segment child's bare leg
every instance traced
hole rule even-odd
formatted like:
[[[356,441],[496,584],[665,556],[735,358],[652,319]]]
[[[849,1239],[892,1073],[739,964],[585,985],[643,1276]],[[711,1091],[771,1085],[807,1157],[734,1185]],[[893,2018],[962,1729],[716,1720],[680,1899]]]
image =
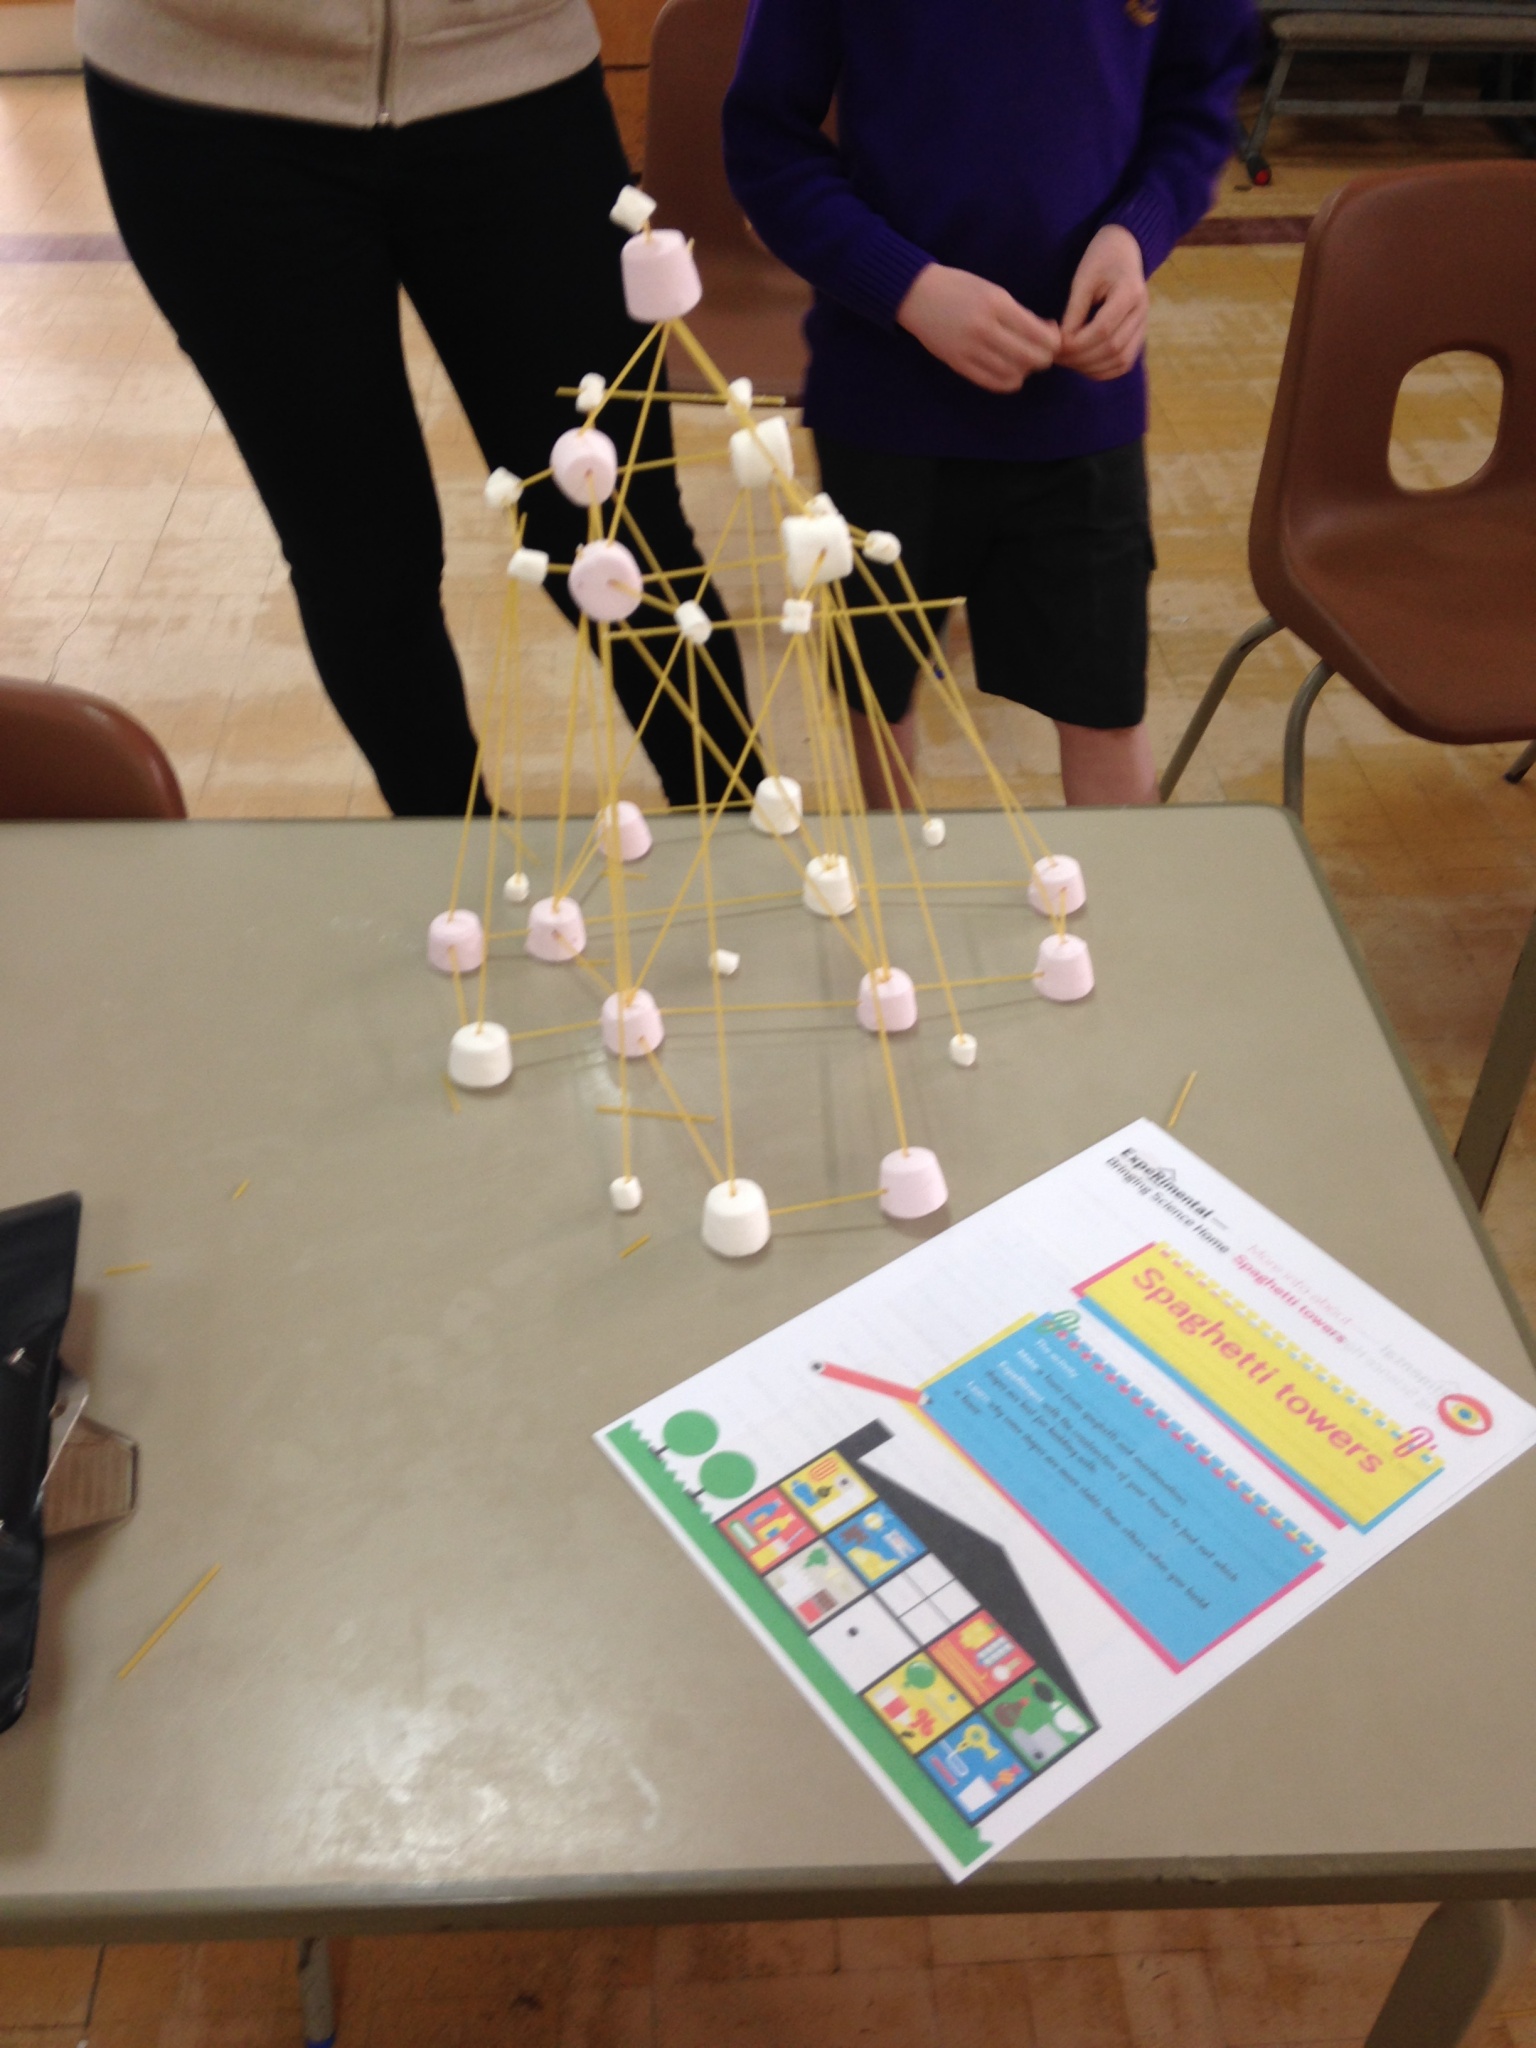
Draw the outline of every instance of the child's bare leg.
[[[850,708],[855,753],[866,809],[871,811],[891,809],[890,784],[894,783],[899,801],[906,793],[905,779],[895,765],[883,766],[881,745],[866,714]],[[900,719],[888,723],[902,760],[910,771],[915,768],[915,705]]]
[[[1122,729],[1099,729],[1057,722],[1063,788],[1067,805],[1151,805],[1159,800],[1151,746],[1145,723]]]

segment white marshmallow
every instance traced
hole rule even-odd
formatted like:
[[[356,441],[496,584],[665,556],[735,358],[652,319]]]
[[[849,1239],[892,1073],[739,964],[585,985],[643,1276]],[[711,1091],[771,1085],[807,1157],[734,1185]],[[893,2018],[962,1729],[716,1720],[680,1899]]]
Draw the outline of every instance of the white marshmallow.
[[[740,377],[730,381],[728,388],[729,394],[738,406],[749,410],[752,406],[754,394],[752,382],[749,378]]]
[[[882,530],[871,530],[866,536],[862,550],[867,559],[879,565],[890,566],[900,559],[902,551],[901,542],[895,534]]]
[[[663,1042],[665,1031],[660,1010],[653,996],[642,987],[630,991],[629,998],[622,1007],[622,1019],[618,993],[608,996],[601,1007],[600,1026],[604,1046],[610,1053],[633,1059],[655,1050]]]
[[[732,1257],[748,1256],[762,1249],[771,1236],[771,1222],[765,1195],[761,1187],[752,1180],[738,1179],[734,1182],[723,1182],[710,1189],[705,1200],[702,1225],[703,1240],[706,1246],[722,1256]]]
[[[519,547],[508,560],[507,573],[509,578],[534,587],[543,585],[547,577],[550,559],[546,551]]]
[[[777,476],[782,481],[792,480],[795,474],[792,442],[788,425],[782,416],[776,415],[749,427],[741,428],[730,436],[728,446],[733,475],[739,487],[745,489],[762,489]]]
[[[600,539],[580,546],[568,577],[568,589],[573,600],[587,616],[597,621],[612,623],[631,615],[639,606],[643,593],[643,581],[637,561],[624,544]]]
[[[531,884],[529,876],[521,870],[516,870],[508,877],[503,887],[503,900],[509,904],[519,904],[525,901],[530,894]]]
[[[496,510],[508,510],[518,502],[523,492],[523,480],[503,467],[497,467],[489,476],[484,487],[484,497],[487,505]]]
[[[931,848],[937,848],[945,843],[947,832],[945,821],[941,818],[931,816],[924,820],[922,828],[922,836],[925,844]]]
[[[961,1068],[969,1068],[976,1064],[978,1049],[976,1037],[968,1033],[963,1032],[953,1035],[948,1044],[948,1053],[952,1063]]]
[[[714,629],[714,624],[700,603],[688,599],[680,604],[673,613],[674,621],[685,640],[696,646],[703,646],[710,638]]]
[[[513,1056],[508,1033],[500,1024],[487,1021],[481,1024],[468,1024],[456,1031],[451,1039],[447,1070],[450,1079],[461,1087],[479,1089],[498,1086],[509,1078],[513,1070]]]
[[[756,830],[766,835],[778,837],[790,836],[799,830],[803,819],[803,794],[801,784],[794,778],[786,776],[768,776],[757,785],[748,821]]]
[[[620,1213],[630,1213],[639,1208],[643,1197],[642,1185],[637,1177],[632,1175],[627,1177],[622,1176],[614,1179],[609,1186],[609,1198],[614,1210]]]
[[[811,599],[790,598],[785,601],[780,616],[780,629],[785,635],[810,634],[814,621],[814,605]]]
[[[427,948],[429,964],[440,972],[465,974],[477,971],[484,960],[486,947],[484,932],[480,919],[473,911],[462,908],[435,916],[429,924]]]
[[[741,954],[722,948],[713,952],[709,957],[709,963],[712,971],[723,977],[733,976],[739,969],[741,962]]]
[[[936,1156],[930,1149],[914,1146],[905,1151],[894,1151],[883,1158],[880,1170],[880,1207],[887,1216],[898,1219],[915,1219],[932,1213],[944,1205],[948,1198],[947,1184]]]
[[[835,510],[788,516],[780,522],[786,558],[786,582],[797,594],[811,584],[826,584],[851,574],[853,566],[853,544],[847,523]]]
[[[675,229],[659,229],[647,235],[636,234],[621,251],[622,281],[626,306],[631,318],[646,325],[682,318],[699,304],[704,292],[692,250],[682,233]]]
[[[594,413],[606,401],[607,389],[605,381],[600,373],[590,372],[582,375],[575,401],[576,410],[583,415]]]
[[[812,516],[836,515],[838,510],[833,500],[823,491],[814,495],[807,501],[806,512]]]
[[[568,430],[558,438],[551,452],[550,465],[556,485],[567,498],[581,506],[604,502],[612,495],[617,475],[617,452],[613,443],[600,429],[587,427]]]
[[[815,856],[806,866],[802,895],[804,907],[816,915],[823,917],[843,916],[851,912],[857,903],[857,886],[847,857],[839,854]]]
[[[627,184],[621,190],[610,212],[610,220],[631,235],[640,233],[656,211],[657,202],[639,188]]]

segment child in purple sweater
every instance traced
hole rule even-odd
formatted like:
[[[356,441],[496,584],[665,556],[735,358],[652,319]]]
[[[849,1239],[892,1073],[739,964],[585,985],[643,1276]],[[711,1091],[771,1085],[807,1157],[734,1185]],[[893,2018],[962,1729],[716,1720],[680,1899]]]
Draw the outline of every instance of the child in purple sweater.
[[[1146,277],[1204,212],[1230,144],[1235,97],[1257,48],[1251,0],[753,0],[725,113],[726,165],[735,194],[762,241],[815,287],[805,404],[827,493],[852,524],[896,532],[921,597],[965,596],[979,687],[1034,708],[1056,722],[1068,803],[1151,803],[1157,795],[1145,720],[1148,579],[1153,562],[1144,469]],[[874,618],[858,623],[863,665],[906,759],[912,761],[915,662],[893,625]],[[868,800],[888,800],[867,720],[854,718]],[[835,96],[838,141],[822,131]]]

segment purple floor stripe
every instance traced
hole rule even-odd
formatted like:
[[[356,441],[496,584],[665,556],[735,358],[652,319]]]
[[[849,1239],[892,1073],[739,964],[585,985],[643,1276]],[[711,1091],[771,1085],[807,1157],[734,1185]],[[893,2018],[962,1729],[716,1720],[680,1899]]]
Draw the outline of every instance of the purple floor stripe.
[[[1306,240],[1312,216],[1276,216],[1214,217],[1202,221],[1183,238],[1184,245],[1201,246],[1246,246],[1302,243]]]
[[[116,233],[63,234],[36,233],[0,233],[0,264],[110,262],[127,261],[126,249]]]

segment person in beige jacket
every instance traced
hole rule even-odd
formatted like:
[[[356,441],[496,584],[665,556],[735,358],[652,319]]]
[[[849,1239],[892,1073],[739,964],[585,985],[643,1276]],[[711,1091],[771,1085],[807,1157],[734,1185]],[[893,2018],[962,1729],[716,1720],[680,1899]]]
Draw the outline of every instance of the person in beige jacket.
[[[397,815],[461,812],[473,785],[476,743],[441,605],[442,520],[401,350],[399,293],[409,295],[456,390],[488,466],[533,473],[575,415],[555,391],[591,370],[614,376],[642,337],[624,309],[611,204],[629,175],[604,89],[588,0],[77,0],[91,119],[110,197],[130,256],[225,417],[280,537],[318,674]],[[671,470],[637,473],[628,500],[660,561],[680,569],[700,563]],[[687,722],[665,702],[652,713],[643,738],[670,802],[697,801]],[[528,542],[567,562],[585,533],[584,515],[553,492],[530,493]],[[619,649],[613,683],[627,714],[638,723],[655,685],[638,654]],[[716,691],[705,716],[724,753],[740,754],[743,722]],[[715,635],[721,672],[744,704],[738,651],[729,632]],[[670,454],[669,408],[655,407],[643,456]],[[575,618],[562,578],[551,577],[550,595]],[[709,761],[705,796],[722,794],[721,770]],[[717,621],[726,616],[712,589],[704,600]]]

